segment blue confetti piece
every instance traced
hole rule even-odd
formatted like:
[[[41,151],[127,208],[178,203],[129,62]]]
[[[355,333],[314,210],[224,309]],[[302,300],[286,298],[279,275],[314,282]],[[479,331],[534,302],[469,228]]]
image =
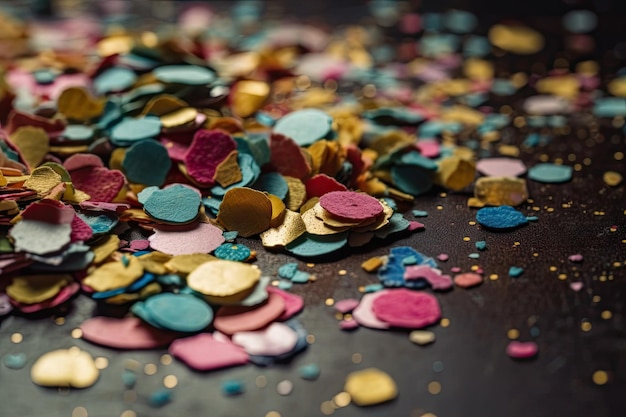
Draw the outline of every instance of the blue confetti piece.
[[[560,165],[548,163],[543,163],[531,167],[528,171],[528,178],[538,182],[547,183],[562,183],[570,181],[572,177],[573,169],[572,167],[565,165]]]
[[[156,275],[148,272],[144,272],[144,274],[125,289],[125,292],[136,292],[140,290],[156,280]]]
[[[396,165],[391,168],[391,176],[393,184],[399,189],[404,192],[416,196],[421,195],[429,191],[433,187],[432,175],[432,171],[413,165]]]
[[[187,186],[180,184],[174,184],[163,189],[154,191],[144,203],[144,210],[151,216],[158,220],[174,223],[187,223],[193,221],[198,215],[201,202],[201,196],[197,191]]]
[[[229,379],[221,383],[221,390],[224,395],[231,396],[238,395],[242,394],[245,390],[245,386],[243,381],[234,379]]]
[[[512,207],[504,205],[505,206],[493,207],[488,207],[482,208],[477,212],[476,217],[477,222],[486,228],[498,230],[503,230],[512,229],[526,224],[529,222],[523,214]]]
[[[383,284],[369,284],[364,287],[364,293],[373,293],[381,290],[385,288],[384,287]]]
[[[127,178],[130,182],[152,186],[159,186],[163,185],[172,165],[167,149],[160,143],[154,140],[144,140],[134,143],[126,152],[122,162],[122,166]]]
[[[491,47],[489,40],[486,37],[473,35],[468,37],[465,41],[463,45],[463,52],[465,57],[484,57],[490,53]]]
[[[77,213],[80,219],[90,226],[94,234],[102,234],[111,232],[114,227],[118,224],[118,217],[111,213],[97,215],[89,213]]]
[[[135,385],[137,380],[137,376],[136,373],[130,370],[124,370],[121,377],[123,386],[128,389],[132,389]]]
[[[527,216],[526,219],[530,222],[538,221],[539,218],[536,216]]]
[[[510,277],[515,278],[521,276],[524,271],[524,269],[520,267],[515,266],[511,266],[509,269],[508,273]]]
[[[137,79],[137,76],[133,70],[122,67],[113,67],[103,71],[103,72],[96,76],[93,82],[94,87],[98,95],[104,95],[113,92],[119,92],[128,89],[134,84]]]
[[[217,215],[219,211],[220,206],[222,202],[222,200],[218,198],[212,197],[207,197],[202,199],[202,203],[205,208],[211,213],[214,215]],[[238,234],[239,233],[235,231],[235,233],[237,233]]]
[[[154,407],[161,407],[167,404],[172,401],[172,390],[168,389],[162,389],[152,392],[149,398],[149,404]]]
[[[191,85],[197,86],[210,84],[216,80],[216,73],[208,68],[194,65],[166,65],[153,70],[152,74],[156,77],[156,79],[164,83]]]
[[[311,276],[311,274],[307,272],[303,271],[296,271],[296,272],[291,279],[292,282],[295,283],[303,284],[308,282]]]
[[[55,72],[49,69],[41,69],[31,72],[37,84],[42,85],[48,85],[52,84],[55,80],[57,76]]]
[[[221,259],[242,262],[246,260],[250,257],[251,253],[250,249],[246,245],[238,244],[224,243],[214,250],[214,255]]]
[[[26,355],[22,353],[18,353],[16,354],[7,354],[3,356],[3,362],[6,367],[10,369],[22,369],[26,365],[27,359]]]
[[[428,171],[436,171],[438,168],[437,164],[431,159],[423,156],[417,151],[411,151],[401,155],[399,163],[405,165],[413,165]]]
[[[497,95],[502,96],[509,96],[515,94],[517,88],[513,85],[511,81],[506,79],[494,79],[491,88],[491,92]]]
[[[597,117],[601,117],[610,118],[618,116],[626,116],[626,99],[619,97],[605,97],[596,99],[594,105],[593,112]]]
[[[92,127],[83,125],[68,125],[64,130],[61,136],[65,139],[73,141],[86,141],[92,139],[94,135],[94,130]]]
[[[464,34],[472,32],[474,30],[478,23],[477,17],[473,14],[469,12],[462,10],[449,10],[444,14],[443,18],[443,22],[446,28],[453,32],[460,34]]]
[[[580,34],[589,32],[596,28],[598,19],[595,13],[589,10],[572,10],[565,14],[562,19],[563,26],[570,32]]]
[[[480,254],[478,253],[471,253],[467,256],[471,259],[478,259],[480,258]]]
[[[279,288],[283,290],[288,290],[292,288],[293,287],[293,283],[291,281],[285,280],[281,280],[278,284],[278,288]]]
[[[207,327],[211,322],[213,318],[213,312],[207,303],[193,296],[185,294],[162,293],[150,297],[143,303],[144,311],[150,318],[152,322],[156,322],[160,327],[179,332],[195,332],[200,331]]]
[[[156,279],[158,283],[163,285],[170,286],[174,286],[181,287],[183,284],[183,280],[179,275],[175,274],[167,274],[163,275],[159,275]]]
[[[319,140],[327,137],[331,131],[331,126],[334,120],[328,114],[320,110],[314,109],[304,109],[295,111],[284,116],[275,123],[274,132],[284,135],[294,140],[300,146],[308,146]]]
[[[320,367],[316,364],[308,364],[298,367],[298,373],[302,379],[312,381],[318,379],[321,373]]]
[[[338,233],[338,234],[322,236],[305,233],[285,247],[287,251],[296,256],[307,258],[314,258],[335,253],[347,245],[348,232]]]
[[[287,182],[284,177],[280,174],[276,172],[270,172],[260,175],[259,178],[252,184],[251,188],[261,191],[264,191],[276,196],[282,200],[286,199],[289,189]]]
[[[412,213],[414,217],[426,217],[428,216],[428,212],[427,211],[419,210],[413,210]]]
[[[238,231],[224,231],[223,234],[225,241],[231,243],[235,241],[235,240],[238,236]]]
[[[152,116],[144,116],[146,117],[134,118],[125,118],[114,126],[111,131],[110,136],[111,141],[114,145],[123,147],[128,146],[135,142],[143,140],[156,138],[160,134],[161,128],[161,123],[159,118]]]
[[[541,333],[539,328],[535,326],[532,326],[530,330],[530,335],[533,337],[538,337],[540,334]]]
[[[482,251],[486,249],[487,247],[487,242],[485,241],[477,241],[475,242],[475,246],[478,250]]]
[[[278,276],[282,278],[291,280],[294,276],[298,270],[298,264],[296,263],[288,263],[281,265],[278,270]]]
[[[387,237],[392,234],[399,233],[407,230],[411,223],[403,217],[401,213],[394,213],[389,220],[389,223],[376,231],[374,233],[376,237],[383,239]]]

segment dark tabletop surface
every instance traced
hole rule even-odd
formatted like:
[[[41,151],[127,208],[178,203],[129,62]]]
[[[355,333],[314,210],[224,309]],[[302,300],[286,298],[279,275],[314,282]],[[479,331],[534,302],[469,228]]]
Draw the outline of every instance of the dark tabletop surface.
[[[307,350],[286,363],[264,368],[250,365],[206,373],[195,372],[175,360],[170,365],[162,356],[167,350],[121,352],[94,345],[71,336],[71,332],[95,312],[95,302],[82,294],[66,308],[52,316],[34,318],[12,315],[0,321],[0,354],[25,352],[29,361],[23,370],[12,370],[0,365],[0,417],[87,416],[80,407],[84,407],[90,417],[121,416],[125,410],[134,410],[138,416],[265,416],[272,410],[283,416],[319,416],[321,404],[343,390],[344,377],[351,371],[374,366],[388,372],[398,384],[399,397],[390,402],[365,409],[352,405],[334,411],[336,416],[421,416],[428,412],[440,417],[486,416],[520,417],[535,416],[602,417],[626,415],[626,314],[626,207],[625,184],[610,188],[601,178],[605,170],[624,171],[624,163],[615,153],[626,151],[626,141],[621,127],[613,128],[611,118],[591,123],[590,113],[570,116],[570,134],[556,136],[549,144],[521,151],[520,158],[528,165],[560,159],[578,167],[567,184],[542,184],[528,180],[531,201],[518,207],[525,214],[538,216],[538,220],[512,232],[496,233],[474,224],[476,210],[467,207],[468,192],[452,192],[438,189],[416,199],[414,206],[405,208],[406,218],[411,218],[410,208],[426,210],[425,230],[391,242],[358,250],[339,260],[309,264],[298,260],[300,267],[316,275],[316,281],[290,289],[305,299],[305,307],[298,318],[314,339]],[[408,332],[361,329],[349,332],[339,330],[334,309],[324,304],[326,299],[360,298],[360,286],[378,282],[376,275],[365,272],[359,265],[369,257],[387,254],[393,245],[408,245],[427,255],[449,254],[449,260],[439,264],[447,274],[454,265],[467,271],[475,264],[484,269],[485,281],[480,287],[435,293],[447,322],[430,328],[436,335],[436,343],[420,347],[408,341]],[[32,384],[28,369],[36,358],[49,350],[77,346],[109,361],[98,382],[88,390],[46,389]],[[520,341],[536,341],[540,350],[536,359],[516,361],[505,354],[509,329],[518,329]],[[258,239],[238,239],[257,251],[257,266],[275,278],[278,267],[294,258],[264,250]],[[140,373],[135,389],[130,392],[123,387],[121,375],[129,360],[158,365],[156,375]],[[168,374],[178,377],[172,402],[161,408],[149,407],[147,399]],[[242,379],[247,389],[241,396],[225,397],[220,390],[222,380]],[[304,381],[297,375],[298,366],[315,362],[322,369],[318,381]],[[509,127],[508,144],[521,144],[528,130]],[[293,392],[285,397],[277,393],[276,385],[285,378],[293,382]],[[489,246],[476,260],[468,258],[476,241],[485,240]],[[598,370],[608,373],[608,383],[599,387],[591,378]],[[500,105],[519,106],[522,96],[511,99],[493,98]],[[519,279],[507,276],[510,265],[525,268]],[[441,385],[441,392],[432,395],[427,388],[434,380]],[[581,264],[568,261],[568,256],[579,253],[585,258]],[[577,292],[570,288],[570,282],[582,281],[584,287]],[[24,335],[21,344],[9,341],[13,333]],[[267,378],[264,387],[259,376]]]

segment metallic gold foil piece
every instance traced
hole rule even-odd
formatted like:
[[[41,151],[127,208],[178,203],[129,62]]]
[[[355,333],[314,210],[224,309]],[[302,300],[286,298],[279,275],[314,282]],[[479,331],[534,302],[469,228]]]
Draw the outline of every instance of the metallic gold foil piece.
[[[261,241],[264,247],[278,247],[285,246],[299,237],[307,230],[300,214],[294,211],[286,210],[282,224],[276,227],[268,229],[268,230],[260,234]]]
[[[516,206],[521,204],[527,200],[529,196],[525,179],[509,177],[482,177],[475,181],[474,194],[474,198],[467,202],[470,207],[481,207],[485,205],[496,206],[507,205],[512,206]]]

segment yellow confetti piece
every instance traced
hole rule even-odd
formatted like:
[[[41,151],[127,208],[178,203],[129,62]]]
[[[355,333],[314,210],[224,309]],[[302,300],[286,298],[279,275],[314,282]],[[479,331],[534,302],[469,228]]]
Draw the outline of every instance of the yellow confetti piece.
[[[470,80],[481,81],[491,80],[494,76],[494,70],[493,63],[482,59],[472,58],[468,58],[464,63],[463,71],[465,76]]]
[[[219,163],[216,169],[215,177],[215,181],[221,186],[225,188],[242,180],[242,173],[237,161],[238,155],[238,151],[234,150],[223,160]]]
[[[26,304],[36,304],[52,298],[59,293],[62,288],[72,281],[72,277],[68,274],[56,275],[46,275],[42,274],[40,275],[19,276],[14,278],[11,284],[6,289],[6,293],[14,300]]]
[[[377,270],[383,265],[383,261],[382,258],[378,257],[373,257],[368,259],[361,264],[361,267],[367,272],[373,272]]]
[[[95,362],[90,354],[75,347],[68,349],[62,349],[51,351],[38,358],[31,368],[31,378],[34,383],[41,386],[86,388],[94,384],[98,379],[100,372]]]
[[[298,211],[302,205],[306,200],[306,188],[304,184],[300,179],[288,176],[284,176],[288,186],[289,191],[286,200],[286,205],[288,209],[294,211]]]
[[[536,86],[537,91],[544,94],[551,94],[563,97],[569,99],[573,99],[578,95],[580,87],[580,83],[577,77],[573,75],[569,75],[565,76],[555,76],[543,78],[537,81]]]
[[[355,404],[361,406],[367,406],[382,403],[394,399],[397,395],[397,388],[394,380],[386,373],[376,368],[369,368],[350,373],[347,377],[344,387],[344,391],[348,393]]]
[[[179,274],[186,276],[199,266],[207,262],[216,260],[217,258],[211,255],[202,253],[198,253],[194,254],[175,255],[163,265],[169,272]]]
[[[441,116],[441,120],[453,122],[459,122],[465,125],[474,126],[479,125],[483,123],[485,118],[484,114],[477,110],[471,109],[471,108],[459,105],[457,105],[443,111]]]
[[[124,304],[149,297],[149,296],[161,293],[162,292],[162,288],[160,284],[155,282],[149,284],[143,288],[137,293],[127,293],[119,294],[115,296],[105,299],[106,304],[112,304],[119,305]]]
[[[92,247],[92,251],[94,252],[94,259],[93,263],[98,264],[104,261],[110,256],[119,248],[119,244],[120,240],[117,235],[108,235],[104,240],[98,241],[97,245]]]
[[[276,227],[271,228],[260,234],[261,239],[264,247],[278,247],[285,246],[299,237],[307,230],[300,214],[290,210],[286,210],[282,224]]]
[[[618,186],[622,183],[623,179],[623,175],[618,172],[614,171],[608,171],[603,174],[603,181],[608,185],[614,187]]]
[[[2,186],[3,187],[7,185],[7,180],[2,172],[0,172],[0,186]]]
[[[245,187],[230,189],[224,196],[217,217],[217,221],[226,229],[232,231],[238,231],[240,236],[245,237],[249,237],[261,233],[269,228],[272,217],[272,205],[270,199],[265,193]]]
[[[307,232],[311,234],[318,235],[331,235],[343,232],[349,229],[349,227],[333,227],[329,226],[321,219],[316,216],[314,208],[308,210],[301,214],[302,220],[304,222]],[[318,203],[315,205],[319,205],[319,201]]]
[[[626,97],[626,77],[619,77],[609,82],[607,86],[608,91],[613,95],[619,97]]]
[[[24,188],[26,188],[37,192],[41,196],[45,195],[53,188],[62,182],[61,176],[55,172],[52,168],[45,166],[41,166],[32,171],[31,175],[24,183]]]
[[[543,49],[544,43],[544,39],[542,34],[527,26],[518,26],[497,24],[493,26],[489,31],[488,36],[489,41],[495,46],[505,51],[522,55],[533,54]]]
[[[171,260],[172,256],[158,251],[154,251],[147,254],[142,255],[137,258],[141,264],[144,270],[151,273],[159,275],[168,273],[169,271],[165,264]]]
[[[393,131],[377,136],[370,145],[371,149],[380,155],[385,155],[396,149],[413,144],[417,138],[399,130],[393,130]]]
[[[167,94],[162,94],[152,98],[148,101],[140,114],[142,116],[151,115],[160,117],[179,110],[189,107],[187,103],[175,96]]]
[[[272,216],[270,224],[270,227],[278,227],[283,221],[286,209],[285,203],[277,196],[268,193],[268,196],[272,205]]]
[[[106,100],[95,98],[85,87],[71,87],[64,90],[59,97],[57,101],[58,111],[69,119],[80,121],[87,121],[101,115],[103,111]]]
[[[24,126],[19,128],[10,135],[10,139],[19,150],[28,166],[32,169],[38,166],[43,160],[49,151],[49,138],[46,132],[41,128],[29,126]]]
[[[164,128],[172,128],[184,126],[195,122],[198,113],[197,109],[190,107],[186,107],[171,112],[161,116],[160,119],[161,123]]]
[[[137,258],[132,256],[126,258],[127,265],[123,262],[110,262],[102,265],[91,273],[84,279],[84,283],[96,291],[101,292],[128,286],[143,275],[144,268]]]
[[[468,201],[469,207],[482,207],[485,205],[498,206],[505,205],[516,206],[525,202],[529,196],[525,179],[508,177],[481,177],[475,183],[474,192],[475,198]]]
[[[245,298],[253,289],[259,281],[261,274],[261,270],[248,264],[233,261],[219,260],[204,263],[191,272],[187,278],[188,287],[206,296],[212,302],[223,304],[237,302]]]
[[[270,86],[266,83],[262,81],[252,80],[243,80],[234,84],[230,94],[231,100],[230,107],[234,114],[240,117],[245,118],[251,116],[263,106],[270,94]]]
[[[476,168],[474,162],[458,156],[452,156],[442,159],[439,163],[439,168],[435,177],[435,182],[439,185],[451,190],[460,190],[471,184],[475,177]]]

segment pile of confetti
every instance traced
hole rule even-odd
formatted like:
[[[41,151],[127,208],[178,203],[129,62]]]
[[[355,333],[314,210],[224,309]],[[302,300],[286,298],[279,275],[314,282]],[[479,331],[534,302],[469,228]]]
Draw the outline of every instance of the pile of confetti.
[[[262,26],[253,37],[231,38],[226,27],[214,24],[207,8],[198,6],[181,15],[177,34],[96,26],[89,29],[58,24],[60,39],[78,39],[67,49],[59,39],[40,46],[44,26],[31,28],[7,15],[1,19],[14,27],[14,51],[8,50],[0,84],[0,315],[53,315],[82,296],[96,301],[99,313],[82,321],[79,336],[90,343],[119,350],[162,349],[192,369],[206,371],[251,363],[262,367],[288,361],[309,346],[308,332],[297,316],[305,306],[303,297],[289,291],[294,284],[313,284],[316,275],[299,268],[299,262],[326,262],[373,250],[379,252],[361,265],[373,278],[360,299],[333,300],[341,329],[406,329],[410,341],[423,346],[435,341],[434,333],[424,329],[443,320],[439,297],[429,292],[480,286],[487,271],[442,267],[450,258],[393,243],[428,227],[428,213],[418,209],[420,196],[436,193],[467,193],[467,206],[476,208],[475,221],[486,233],[507,232],[540,219],[520,208],[530,200],[528,181],[549,185],[570,182],[579,170],[563,162],[542,161],[529,167],[519,158],[521,151],[540,147],[569,132],[568,119],[576,114],[623,120],[626,115],[626,76],[615,76],[605,87],[596,61],[580,61],[573,72],[561,66],[543,74],[522,72],[502,73],[490,59],[491,55],[532,55],[544,49],[545,37],[530,26],[498,23],[485,36],[474,34],[479,20],[468,11],[452,10],[445,13],[407,14],[398,23],[400,30],[416,40],[395,50],[384,42],[378,26],[350,27],[331,34],[312,26]],[[97,383],[100,369],[88,352],[72,347],[42,354],[30,368],[33,383],[44,386],[85,388]],[[371,367],[347,375],[343,391],[321,410],[327,415],[349,403],[365,406],[393,400],[401,390],[386,372]],[[589,11],[564,16],[563,25],[572,35],[572,49],[583,48],[596,16]],[[295,258],[274,271],[256,266],[257,253],[246,243],[258,239],[265,250]],[[536,342],[512,340],[505,352],[514,359],[529,359],[539,354]],[[171,388],[152,393],[150,404],[162,407],[173,399]],[[524,97],[519,110],[491,104],[518,94]],[[244,387],[232,379],[223,386],[224,395],[242,395]],[[607,170],[603,179],[610,187],[620,187],[623,174]],[[300,369],[302,378],[316,380],[321,370],[313,364]],[[8,354],[4,365],[17,369],[27,365],[24,358]],[[529,132],[520,146],[512,141],[511,128]],[[478,259],[488,244],[480,240],[470,258]],[[511,264],[509,277],[520,277],[525,269]],[[371,10],[376,19],[384,19],[383,5]],[[124,385],[133,387],[135,375],[129,370]],[[231,31],[245,24],[233,17]],[[575,253],[568,261],[581,263],[583,256]],[[290,393],[288,380],[278,392]],[[581,290],[582,282],[571,282],[572,289]]]

